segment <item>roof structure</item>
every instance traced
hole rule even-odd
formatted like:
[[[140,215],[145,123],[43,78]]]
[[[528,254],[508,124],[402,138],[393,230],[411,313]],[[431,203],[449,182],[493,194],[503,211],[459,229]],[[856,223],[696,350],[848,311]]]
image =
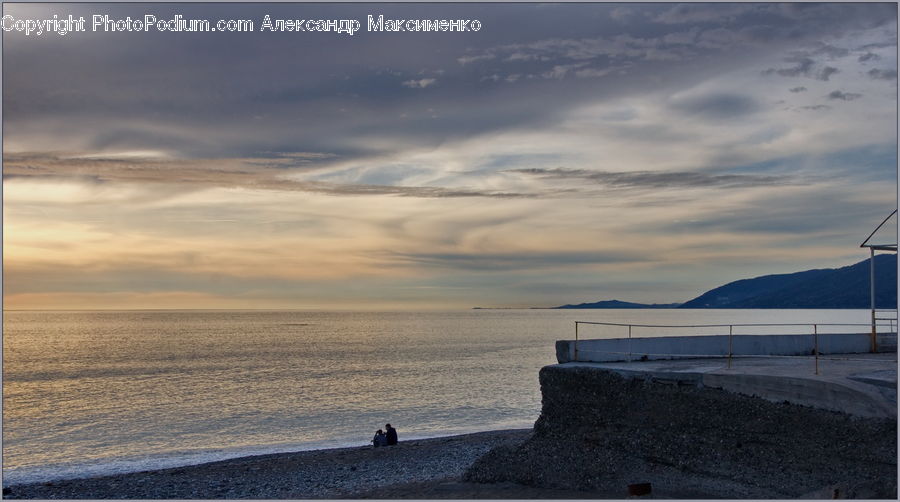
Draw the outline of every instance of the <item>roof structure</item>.
[[[897,225],[897,208],[889,215],[884,219],[862,243],[859,247],[867,247],[873,250],[897,252],[898,248]]]

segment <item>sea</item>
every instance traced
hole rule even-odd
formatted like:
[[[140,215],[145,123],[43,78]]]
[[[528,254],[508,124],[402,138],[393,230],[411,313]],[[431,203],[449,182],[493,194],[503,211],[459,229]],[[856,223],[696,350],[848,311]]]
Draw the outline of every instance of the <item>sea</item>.
[[[389,422],[398,430],[400,441],[482,431],[532,427],[540,412],[539,369],[555,362],[555,340],[575,338],[575,321],[633,324],[633,336],[704,334],[727,328],[650,328],[643,325],[778,324],[866,324],[871,314],[866,310],[611,310],[475,309],[443,312],[189,311],[5,311],[3,321],[3,485],[165,468],[251,455],[370,444],[374,432]],[[581,323],[580,338],[626,336],[627,327]],[[811,332],[808,326],[783,326],[792,332]]]

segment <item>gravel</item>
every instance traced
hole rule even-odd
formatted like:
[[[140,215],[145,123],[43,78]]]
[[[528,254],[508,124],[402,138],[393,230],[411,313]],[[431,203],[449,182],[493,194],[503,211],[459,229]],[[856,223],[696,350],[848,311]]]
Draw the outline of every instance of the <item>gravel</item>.
[[[506,430],[420,440],[401,441],[397,446],[377,448],[371,446],[255,456],[184,467],[92,478],[10,486],[5,498],[68,499],[240,499],[358,498],[359,494],[398,485],[416,488],[409,483],[440,483],[456,479],[479,457],[494,447],[522,442],[531,434],[531,430]]]

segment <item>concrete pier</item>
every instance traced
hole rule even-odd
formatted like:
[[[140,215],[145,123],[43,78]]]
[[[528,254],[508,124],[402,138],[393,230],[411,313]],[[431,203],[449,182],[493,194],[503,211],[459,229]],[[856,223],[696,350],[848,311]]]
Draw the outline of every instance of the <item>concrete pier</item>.
[[[470,481],[495,483],[509,481],[541,487],[627,494],[626,488],[636,484],[652,486],[654,496],[661,498],[716,499],[858,498],[897,499],[897,352],[871,353],[867,335],[848,335],[781,335],[671,337],[593,340],[559,341],[556,346],[559,363],[543,367],[539,375],[543,408],[531,438],[517,447],[495,449],[477,461],[465,475]]]
[[[577,361],[592,362],[673,359],[703,356],[726,356],[730,354],[741,356],[765,355],[800,356],[818,354],[848,354],[869,353],[871,349],[871,337],[866,333],[846,334],[762,335],[736,335],[682,336],[570,340],[560,340],[556,342],[557,361],[561,363]],[[878,336],[879,352],[897,352],[897,333],[885,333]]]
[[[556,366],[561,368],[580,367],[615,373],[626,378],[678,385],[714,388],[777,402],[786,402],[863,417],[897,418],[897,369],[896,354],[849,354],[820,357],[816,374],[814,357],[770,358],[741,358],[732,360],[731,369],[725,360],[717,358],[685,359],[661,361],[613,362],[601,363],[565,363]]]
[[[896,499],[896,363],[892,354],[857,354],[820,359],[818,376],[813,357],[743,358],[733,360],[731,370],[723,357],[658,361],[554,364],[541,369],[542,410],[532,437],[520,446],[492,451],[469,469],[468,479],[480,482],[512,481],[537,486],[625,494],[628,485],[651,482],[655,496],[663,498],[863,498]]]
[[[886,353],[870,353],[869,336],[857,334],[822,334],[817,337],[809,335],[752,335],[637,338],[556,341],[559,368],[579,367],[611,372],[626,378],[718,389],[777,402],[785,402],[864,417],[897,418],[897,367],[896,334],[880,335],[879,345]]]

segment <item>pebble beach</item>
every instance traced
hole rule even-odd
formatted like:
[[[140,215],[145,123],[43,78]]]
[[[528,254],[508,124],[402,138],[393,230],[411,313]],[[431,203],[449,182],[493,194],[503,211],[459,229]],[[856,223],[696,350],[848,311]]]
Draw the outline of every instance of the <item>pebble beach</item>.
[[[253,456],[184,467],[98,477],[9,486],[4,498],[53,499],[281,499],[348,498],[443,498],[440,493],[453,498],[482,498],[468,490],[485,491],[485,498],[492,498],[490,493],[498,490],[518,498],[532,498],[513,485],[473,487],[457,482],[461,475],[478,458],[496,446],[519,444],[531,435],[530,429],[485,432],[437,438],[404,441],[402,437],[399,445],[379,448],[366,446]],[[557,498],[567,498],[565,493],[559,493]]]

